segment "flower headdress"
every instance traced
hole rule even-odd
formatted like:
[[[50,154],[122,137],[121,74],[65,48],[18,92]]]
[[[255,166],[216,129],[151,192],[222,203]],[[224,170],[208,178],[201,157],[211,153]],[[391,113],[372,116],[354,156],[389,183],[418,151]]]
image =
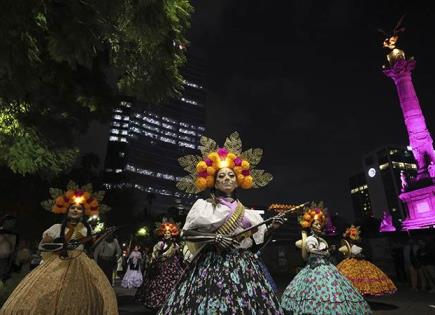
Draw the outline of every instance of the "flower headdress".
[[[310,206],[306,207],[303,214],[299,218],[299,222],[303,229],[304,228],[310,228],[314,220],[319,220],[323,226],[325,225],[327,220],[326,211],[327,209],[324,207],[323,202],[316,203],[314,201]]]
[[[215,141],[209,138],[203,136],[200,140],[201,145],[199,148],[201,152],[202,156],[194,155],[189,155],[179,158],[179,164],[190,174],[181,179],[177,184],[178,189],[191,193],[197,193],[209,188],[214,187],[215,181],[215,175],[218,170],[225,167],[231,168],[236,174],[239,187],[246,189],[262,187],[266,185],[273,179],[272,175],[262,170],[253,169],[259,164],[264,150],[258,148],[250,149],[242,152],[242,142],[238,133],[234,131],[226,140],[223,147],[218,147]]]
[[[351,225],[350,227],[346,229],[345,233],[342,235],[346,238],[349,238],[353,240],[358,240],[360,239],[360,235],[361,231],[360,232],[360,227],[358,226]]]
[[[74,182],[70,181],[67,186],[65,191],[57,188],[50,188],[49,191],[51,199],[42,202],[41,204],[43,208],[57,214],[66,214],[70,206],[74,204],[81,204],[85,210],[85,215],[90,216],[97,215],[109,211],[110,207],[101,203],[105,195],[105,191],[93,192],[92,184],[88,184],[80,187]]]
[[[163,236],[166,231],[169,231],[173,237],[178,236],[180,233],[180,229],[181,223],[175,223],[173,219],[171,217],[169,220],[165,217],[164,217],[161,222],[157,222],[155,223],[156,227],[155,233],[159,236]]]

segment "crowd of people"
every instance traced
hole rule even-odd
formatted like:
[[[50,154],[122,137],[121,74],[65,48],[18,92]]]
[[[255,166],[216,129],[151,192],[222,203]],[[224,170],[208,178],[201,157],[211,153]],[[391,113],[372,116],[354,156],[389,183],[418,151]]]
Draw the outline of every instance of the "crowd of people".
[[[25,314],[99,314],[118,315],[117,299],[113,287],[117,277],[124,288],[136,290],[135,301],[161,314],[236,314],[249,312],[259,314],[356,314],[372,314],[365,296],[393,294],[397,291],[396,283],[408,277],[412,289],[435,291],[435,253],[434,242],[411,238],[403,245],[396,241],[392,244],[392,252],[397,274],[394,282],[380,269],[364,256],[359,227],[351,226],[345,231],[340,247],[330,246],[324,237],[327,214],[322,204],[312,203],[301,208],[299,219],[302,238],[295,243],[307,263],[287,286],[280,298],[275,283],[266,266],[259,258],[262,244],[267,244],[273,232],[286,222],[285,211],[265,221],[256,211],[246,208],[236,196],[236,190],[264,187],[272,178],[270,174],[253,168],[260,162],[262,150],[242,152],[240,138],[236,132],[226,140],[224,147],[219,148],[214,141],[205,138],[200,157],[181,159],[180,164],[191,174],[179,181],[178,188],[190,193],[210,190],[210,198],[197,200],[189,212],[183,227],[172,220],[165,219],[158,224],[155,234],[159,239],[150,250],[132,242],[123,250],[110,228],[97,235],[87,221],[88,217],[97,215],[107,207],[102,202],[105,193],[92,191],[91,184],[80,187],[71,182],[65,191],[58,189],[51,199],[43,203],[44,207],[55,214],[63,214],[62,223],[55,224],[42,233],[42,239],[33,250],[20,238],[16,230],[16,217],[6,215],[0,222],[0,294],[2,305],[0,315]],[[337,266],[330,261],[333,252],[341,254],[343,259]]]

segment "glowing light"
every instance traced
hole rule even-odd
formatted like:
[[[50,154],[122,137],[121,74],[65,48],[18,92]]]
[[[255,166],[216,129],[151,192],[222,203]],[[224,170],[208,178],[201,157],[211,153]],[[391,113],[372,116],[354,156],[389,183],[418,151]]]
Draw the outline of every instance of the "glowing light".
[[[373,178],[376,174],[376,170],[374,168],[370,168],[368,172],[368,175]]]
[[[228,159],[226,159],[224,160],[222,162],[222,159],[219,163],[219,168],[224,168],[229,166],[229,162]]]
[[[139,236],[146,236],[148,233],[148,231],[146,227],[143,227],[139,229],[136,234]]]
[[[79,204],[83,203],[84,199],[84,197],[82,196],[75,196],[74,198],[73,196],[74,203]]]

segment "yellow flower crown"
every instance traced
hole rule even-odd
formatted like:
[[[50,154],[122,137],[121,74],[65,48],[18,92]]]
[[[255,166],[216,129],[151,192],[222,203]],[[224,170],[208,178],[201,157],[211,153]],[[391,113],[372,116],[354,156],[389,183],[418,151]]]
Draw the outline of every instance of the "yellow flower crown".
[[[300,224],[302,228],[310,228],[314,220],[319,220],[323,227],[326,223],[327,219],[326,214],[328,209],[324,208],[323,202],[316,203],[314,201],[310,206],[306,207],[303,214],[299,218],[299,224]]]
[[[345,234],[344,232],[343,236],[346,237],[356,240],[360,239],[360,235],[361,231],[360,232],[360,227],[358,226],[351,225],[350,227],[346,229]]]
[[[263,150],[258,148],[254,149],[248,149],[242,153],[242,143],[238,132],[233,132],[226,140],[223,147],[219,148],[214,140],[203,136],[200,140],[201,145],[199,148],[203,156],[189,155],[179,158],[178,160],[183,169],[187,171],[189,175],[182,178],[177,184],[178,189],[191,193],[197,193],[209,188],[214,187],[215,181],[215,174],[221,169],[226,167],[232,169],[236,174],[239,187],[246,189],[262,187],[267,185],[274,177],[263,170],[257,170],[253,168],[261,161]]]
[[[111,209],[106,205],[101,203],[104,197],[105,193],[104,191],[93,192],[93,187],[90,183],[81,187],[71,180],[67,185],[67,186],[65,191],[57,188],[50,188],[49,191],[51,199],[42,202],[41,204],[43,208],[56,214],[66,214],[70,206],[74,204],[82,204],[85,210],[85,215],[90,216],[97,215],[108,211]]]

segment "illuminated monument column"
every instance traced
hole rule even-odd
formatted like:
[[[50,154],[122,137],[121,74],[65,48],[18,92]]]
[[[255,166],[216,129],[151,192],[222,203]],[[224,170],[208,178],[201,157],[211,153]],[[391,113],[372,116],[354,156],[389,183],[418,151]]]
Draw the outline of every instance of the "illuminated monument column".
[[[393,79],[397,89],[402,111],[409,137],[409,142],[413,152],[417,165],[417,174],[416,178],[408,179],[403,191],[400,195],[400,199],[406,204],[408,212],[408,216],[402,223],[402,228],[405,230],[425,228],[435,225],[435,155],[432,138],[427,128],[423,114],[412,82],[411,73],[415,67],[416,61],[412,59],[406,59],[403,51],[394,47],[387,58],[390,64],[390,67],[384,67],[384,74]]]

